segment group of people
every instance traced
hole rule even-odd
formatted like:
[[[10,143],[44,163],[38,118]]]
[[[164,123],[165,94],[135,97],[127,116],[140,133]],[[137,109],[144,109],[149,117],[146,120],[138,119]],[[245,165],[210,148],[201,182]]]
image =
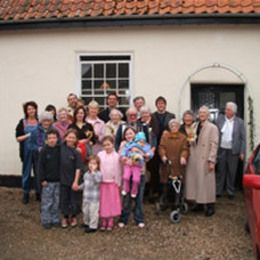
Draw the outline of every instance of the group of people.
[[[100,226],[100,230],[113,230],[115,217],[119,217],[119,227],[127,225],[130,213],[134,211],[134,220],[140,228],[144,227],[143,197],[146,187],[149,200],[153,201],[165,191],[164,187],[172,177],[182,176],[185,184],[185,198],[192,206],[193,211],[204,211],[206,216],[212,216],[215,212],[216,196],[222,196],[225,188],[230,199],[235,195],[235,178],[239,159],[244,160],[245,154],[245,129],[243,121],[236,116],[237,105],[231,101],[226,104],[225,115],[220,115],[215,125],[209,121],[209,110],[205,105],[199,109],[197,119],[192,111],[188,110],[183,114],[182,123],[175,119],[175,115],[167,111],[167,100],[161,96],[156,99],[155,103],[157,111],[153,113],[146,105],[144,97],[136,97],[133,101],[133,106],[125,111],[119,108],[119,99],[115,92],[107,95],[107,108],[101,111],[97,102],[93,100],[86,107],[83,101],[72,93],[67,96],[68,106],[56,110],[54,105],[48,105],[44,111],[38,115],[38,105],[33,101],[23,104],[24,116],[19,122],[16,128],[16,138],[20,145],[20,156],[22,163],[22,174],[23,204],[29,204],[31,184],[31,169],[34,173],[34,185],[36,192],[36,199],[41,201],[41,223],[46,229],[60,224],[64,229],[70,226],[75,227],[78,223],[77,216],[81,210],[83,214],[83,225],[86,232],[95,232]],[[164,166],[170,162],[171,170]]]

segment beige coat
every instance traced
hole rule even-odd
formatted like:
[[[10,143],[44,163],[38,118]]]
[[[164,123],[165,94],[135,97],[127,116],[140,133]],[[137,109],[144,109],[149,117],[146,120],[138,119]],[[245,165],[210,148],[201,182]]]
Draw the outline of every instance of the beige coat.
[[[208,121],[207,121],[202,128],[198,138],[198,143],[191,144],[190,149],[190,155],[186,172],[186,179],[185,183],[186,187],[186,199],[194,201],[198,203],[214,203],[216,200],[216,198],[215,170],[211,172],[208,172],[208,162],[216,163],[217,152],[218,148],[219,136],[218,130],[216,126]]]

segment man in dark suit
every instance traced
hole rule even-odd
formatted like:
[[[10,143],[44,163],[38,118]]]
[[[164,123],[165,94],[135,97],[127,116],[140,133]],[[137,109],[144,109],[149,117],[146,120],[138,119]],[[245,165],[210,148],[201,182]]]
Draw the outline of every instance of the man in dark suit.
[[[122,110],[124,109],[120,109],[116,106],[118,106],[118,95],[117,97],[116,93],[109,93],[107,97],[107,103],[108,107],[100,112],[98,116],[98,117],[106,123],[107,122],[110,120],[110,113],[112,109],[118,109],[122,112],[123,116],[123,120],[125,120],[125,111]]]
[[[224,187],[226,187],[227,194],[230,199],[234,198],[235,190],[235,183],[236,175],[239,159],[243,161],[245,157],[246,143],[246,138],[244,122],[242,119],[236,116],[237,109],[237,105],[232,102],[227,102],[225,109],[225,115],[219,115],[216,124],[219,130],[220,134],[220,145],[218,153],[218,166],[216,178],[217,184],[217,196],[221,196],[224,190]]]
[[[158,153],[158,148],[163,131],[167,130],[168,128],[168,124],[171,119],[175,118],[175,114],[166,111],[167,103],[166,99],[164,97],[160,96],[156,99],[155,103],[157,110],[157,111],[152,114],[152,129],[154,133],[157,137],[157,148],[155,152],[155,154],[150,163],[152,166],[151,168],[153,169],[151,173],[150,188],[150,195],[151,197],[153,193],[159,193],[161,192],[160,183],[160,179],[159,172],[161,160]]]

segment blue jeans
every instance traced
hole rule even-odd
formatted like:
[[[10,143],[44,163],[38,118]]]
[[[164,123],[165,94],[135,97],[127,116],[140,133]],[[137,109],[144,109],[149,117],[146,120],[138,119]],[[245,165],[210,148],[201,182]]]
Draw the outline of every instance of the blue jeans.
[[[143,201],[144,192],[145,188],[145,176],[143,175],[141,175],[141,177],[138,194],[135,200],[135,205],[133,209],[135,224],[144,223]],[[123,199],[123,207],[122,214],[121,214],[119,222],[121,222],[125,224],[127,224],[129,216],[131,212],[132,208],[132,201],[130,193],[128,193]]]
[[[25,193],[29,193],[30,191],[31,169],[32,170],[33,168],[34,176],[35,176],[37,164],[36,160],[38,159],[36,157],[35,159],[34,153],[32,150],[25,148],[24,151],[24,155],[22,169],[22,186],[23,190]],[[36,179],[35,182],[35,187],[37,193],[38,191],[38,186],[36,183]]]

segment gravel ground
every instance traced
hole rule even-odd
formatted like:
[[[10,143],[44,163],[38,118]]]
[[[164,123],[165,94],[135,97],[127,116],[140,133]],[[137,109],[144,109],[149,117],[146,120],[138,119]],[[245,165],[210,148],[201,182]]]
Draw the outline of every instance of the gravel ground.
[[[98,232],[94,234],[86,234],[78,227],[73,229],[63,230],[59,228],[44,230],[39,223],[39,204],[33,200],[29,205],[22,205],[21,200],[22,193],[20,189],[11,189],[0,187],[0,259],[49,259],[154,259],[192,259],[196,260],[223,259],[254,259],[250,237],[244,230],[245,219],[244,214],[244,203],[242,194],[238,195],[235,200],[230,201],[226,198],[222,198],[217,202],[216,213],[212,218],[207,218],[201,213],[189,213],[183,217],[179,224],[170,224],[169,219],[169,212],[165,212],[158,217],[155,213],[153,205],[146,203],[145,208],[146,225],[144,229],[137,228],[132,221],[123,229],[116,228],[110,233]]]

